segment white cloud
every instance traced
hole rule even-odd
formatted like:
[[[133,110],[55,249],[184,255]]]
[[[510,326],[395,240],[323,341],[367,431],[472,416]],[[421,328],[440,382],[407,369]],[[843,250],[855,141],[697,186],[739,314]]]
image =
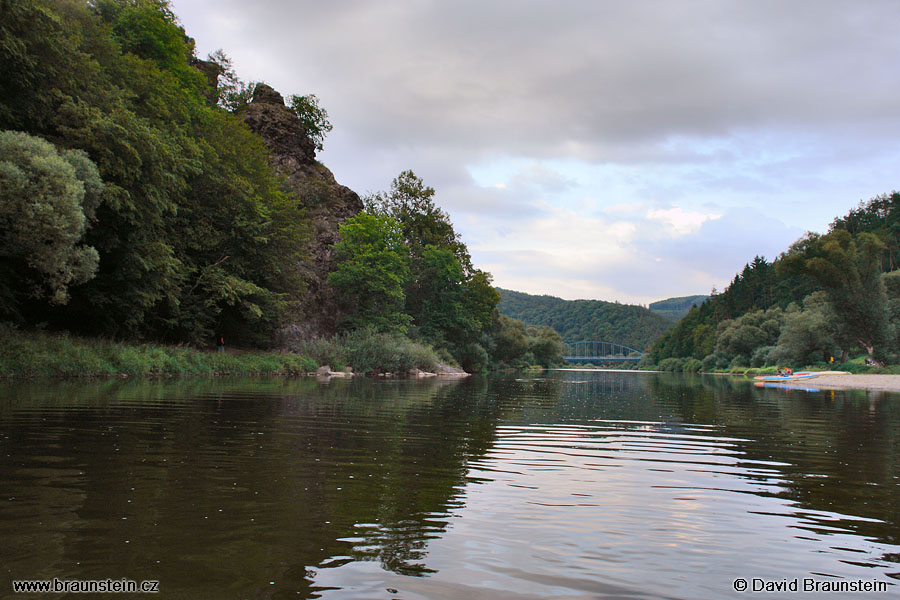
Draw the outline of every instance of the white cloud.
[[[681,235],[692,233],[698,230],[704,222],[721,218],[722,214],[709,214],[692,211],[685,211],[679,207],[675,207],[670,209],[658,209],[647,211],[646,216],[651,220],[658,221],[663,223],[674,231],[676,234]]]

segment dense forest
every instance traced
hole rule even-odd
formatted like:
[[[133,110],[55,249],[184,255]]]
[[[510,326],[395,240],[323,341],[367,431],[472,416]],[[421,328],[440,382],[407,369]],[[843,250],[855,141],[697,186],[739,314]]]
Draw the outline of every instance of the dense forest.
[[[709,297],[705,295],[690,296],[671,298],[651,303],[647,306],[651,311],[674,321],[677,321],[686,316],[695,305],[699,306]]]
[[[309,216],[320,201],[317,186],[298,191],[273,164],[271,151],[242,118],[256,88],[238,79],[221,50],[202,61],[166,0],[18,0],[0,4],[0,295],[0,321],[20,326],[124,340],[145,340],[206,345],[223,332],[234,345],[269,347],[277,331],[301,319],[300,305],[309,297],[309,241],[315,229]],[[434,192],[410,171],[397,177],[391,190],[368,198],[366,210],[342,221],[335,249],[336,266],[326,281],[342,299],[333,336],[363,331],[421,342],[470,370],[532,362],[547,364],[560,359],[560,339],[548,328],[528,328],[499,314],[490,275],[475,268],[448,218],[434,203]],[[314,95],[290,97],[289,107],[309,138],[310,147],[320,150],[331,125]]]
[[[658,365],[670,359],[697,361],[692,364],[705,370],[747,366],[785,365],[800,366],[818,363],[846,363],[853,354],[865,354],[872,363],[896,362],[900,343],[900,266],[900,193],[893,192],[862,202],[845,216],[834,220],[825,234],[807,233],[771,263],[758,256],[744,267],[722,293],[716,294],[694,309],[672,329],[658,339],[651,349],[651,360]]]
[[[642,351],[648,349],[654,340],[673,325],[673,321],[642,307],[595,300],[577,300],[571,301],[547,295],[538,296],[498,288],[501,298],[499,306],[501,313],[529,324],[552,327],[566,342],[589,341],[603,341],[621,344]]]

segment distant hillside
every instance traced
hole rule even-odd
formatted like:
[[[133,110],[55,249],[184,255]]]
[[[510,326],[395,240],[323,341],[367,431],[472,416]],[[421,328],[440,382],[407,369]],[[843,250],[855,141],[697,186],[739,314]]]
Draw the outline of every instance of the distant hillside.
[[[497,288],[501,296],[499,308],[503,314],[523,321],[527,324],[546,325],[557,331],[565,341],[570,342],[591,340],[612,342],[643,350],[649,349],[653,341],[673,325],[673,321],[642,307],[595,300],[580,300],[570,301],[546,295],[540,296]]]
[[[709,297],[705,295],[690,296],[671,298],[654,302],[649,304],[649,308],[652,312],[673,320],[678,321],[686,315],[694,305],[700,305]]]

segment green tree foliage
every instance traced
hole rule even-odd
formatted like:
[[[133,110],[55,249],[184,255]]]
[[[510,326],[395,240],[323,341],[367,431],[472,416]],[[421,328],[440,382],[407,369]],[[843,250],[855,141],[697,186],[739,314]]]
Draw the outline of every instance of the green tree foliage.
[[[594,300],[582,300],[570,301],[550,296],[537,296],[500,288],[501,300],[499,307],[504,314],[521,320],[528,324],[548,326],[557,331],[564,340],[572,342],[592,340],[607,341],[632,347],[641,350],[648,348],[653,341],[673,325],[671,321],[642,307]]]
[[[96,167],[80,150],[59,151],[50,142],[21,132],[1,131],[0,136],[0,314],[12,315],[18,313],[17,306],[24,299],[23,292],[27,289],[33,297],[48,296],[52,304],[65,304],[69,298],[69,286],[83,283],[94,277],[99,261],[96,249],[83,244],[83,236],[102,196],[103,185]]]
[[[451,335],[467,328],[465,321],[468,316],[461,301],[465,290],[463,286],[463,269],[451,251],[428,245],[424,249],[419,265],[418,275],[415,279],[416,296],[422,299],[422,303],[416,312],[419,319],[421,331],[424,336],[437,342],[446,342],[445,335]]]
[[[206,60],[216,65],[216,88],[213,97],[217,105],[231,112],[235,112],[251,101],[255,82],[248,84],[242,81],[236,73],[231,60],[222,49],[218,49],[208,55]]]
[[[435,191],[411,171],[405,171],[393,180],[390,192],[375,194],[365,199],[367,213],[392,219],[399,226],[410,276],[405,284],[405,313],[409,315],[415,331],[425,340],[449,352],[468,370],[477,371],[486,369],[491,362],[490,349],[494,345],[488,333],[493,323],[494,311],[500,297],[491,285],[490,274],[474,268],[467,248],[454,229],[448,215],[437,206],[434,199]]]
[[[667,318],[677,321],[686,316],[690,309],[701,304],[709,297],[705,295],[690,296],[671,298],[651,303],[647,306],[651,311]]]
[[[894,191],[888,194],[879,195],[865,202],[861,202],[844,217],[837,218],[831,223],[830,231],[843,230],[854,236],[867,232],[877,235],[884,245],[881,262],[882,268],[886,273],[900,268],[900,192]]]
[[[896,270],[884,274],[882,277],[885,288],[887,301],[886,309],[888,314],[889,326],[889,342],[893,350],[900,350],[900,270]]]
[[[535,325],[528,325],[526,328],[526,336],[528,347],[528,351],[534,358],[534,364],[540,365],[545,367],[556,366],[564,363],[563,357],[564,345],[560,335],[553,329],[547,326]]]
[[[558,366],[565,363],[563,356],[564,345],[558,333],[550,327],[535,325],[526,325],[521,321],[510,317],[497,311],[493,322],[491,336],[494,343],[492,359],[497,366],[516,367],[526,367],[532,365],[547,367]]]
[[[313,142],[317,151],[322,151],[325,137],[332,131],[333,127],[329,120],[327,111],[319,105],[319,101],[316,95],[310,94],[301,96],[292,95],[290,99],[290,106],[300,119],[309,137]]]
[[[341,241],[334,247],[339,266],[328,278],[329,284],[339,292],[342,326],[346,331],[371,327],[380,332],[404,332],[411,319],[403,310],[405,297],[404,289],[408,276],[408,268],[402,236],[399,226],[394,219],[383,215],[372,215],[362,212],[345,222],[340,228]]]
[[[836,353],[841,344],[835,316],[825,293],[820,291],[812,294],[804,299],[802,309],[796,304],[792,304],[785,310],[781,332],[776,347],[766,357],[766,364],[789,364],[797,366],[821,362],[828,362]]]
[[[752,361],[755,357],[759,361],[762,357],[757,354],[757,350],[761,348],[771,349],[779,339],[784,318],[784,311],[777,306],[764,311],[759,309],[748,312],[736,319],[722,322],[719,326],[719,332],[715,352],[723,361],[735,366],[750,366]]]
[[[737,318],[752,310],[766,310],[775,306],[785,308],[792,302],[801,302],[803,298],[817,289],[817,284],[810,277],[800,274],[778,275],[776,265],[767,261],[762,257],[757,256],[736,275],[724,292],[712,295],[700,305],[691,309],[687,315],[672,328],[657,339],[650,350],[650,360],[657,364],[667,358],[690,358],[702,360],[713,353],[716,347],[720,323]]]
[[[817,281],[823,289],[837,319],[843,336],[853,340],[866,350],[870,357],[874,357],[876,347],[884,352],[887,339],[888,324],[887,315],[887,301],[880,262],[884,245],[875,233],[861,232],[856,238],[847,230],[837,229],[826,235],[809,234],[794,244],[782,258],[779,267],[784,273],[800,273],[808,275]]]
[[[410,170],[406,170],[393,180],[390,191],[377,193],[365,199],[366,210],[373,214],[384,214],[392,217],[401,225],[405,241],[414,260],[419,259],[422,255],[426,246],[448,249],[456,256],[466,275],[470,274],[472,270],[471,258],[465,244],[461,242],[453,227],[448,215],[437,206],[434,200],[435,192],[434,188],[425,185],[423,180]]]
[[[102,198],[84,242],[99,252],[99,271],[88,283],[70,289],[71,300],[64,308],[36,304],[22,317],[84,332],[126,337],[148,337],[176,341],[202,341],[221,331],[235,341],[263,343],[270,331],[290,316],[293,303],[303,291],[292,266],[302,247],[306,229],[296,200],[284,193],[282,182],[269,166],[265,149],[240,120],[208,102],[213,92],[195,64],[193,40],[187,37],[164,0],[97,0],[91,3],[45,0],[23,0],[4,4],[0,30],[0,57],[5,73],[0,80],[0,128],[20,130],[52,140],[59,148],[83,150],[96,166],[104,183]]]
[[[528,351],[528,340],[525,329],[525,324],[520,320],[512,318],[498,311],[493,326],[492,337],[495,342],[494,353],[494,360],[499,364],[511,366],[518,366],[519,361]]]

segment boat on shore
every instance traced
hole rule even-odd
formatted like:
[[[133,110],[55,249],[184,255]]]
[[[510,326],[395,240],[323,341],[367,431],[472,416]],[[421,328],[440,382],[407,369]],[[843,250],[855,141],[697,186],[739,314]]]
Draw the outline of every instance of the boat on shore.
[[[812,378],[822,375],[847,375],[851,373],[844,371],[820,371],[816,372],[806,371],[801,371],[787,375],[783,375],[777,374],[757,376],[753,378],[758,381],[766,381],[770,382],[787,381]]]
[[[818,372],[798,372],[787,375],[767,375],[754,377],[755,380],[766,382],[772,382],[787,381],[807,379],[817,377],[822,373]]]

